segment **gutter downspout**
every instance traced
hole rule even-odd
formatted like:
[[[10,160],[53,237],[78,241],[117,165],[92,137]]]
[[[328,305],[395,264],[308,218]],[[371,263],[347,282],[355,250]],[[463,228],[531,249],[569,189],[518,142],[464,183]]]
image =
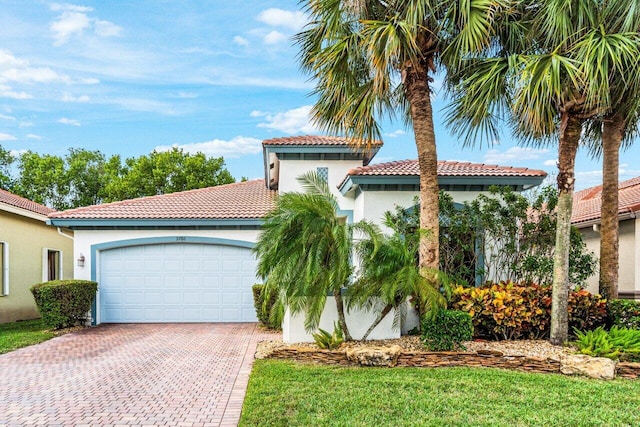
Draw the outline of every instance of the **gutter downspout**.
[[[57,232],[62,236],[68,238],[72,240],[74,240],[74,237],[64,233],[61,229],[61,227],[57,227]]]
[[[0,255],[2,258],[2,283],[1,296],[9,296],[9,246],[8,242],[0,241],[0,244],[2,244],[2,252]]]

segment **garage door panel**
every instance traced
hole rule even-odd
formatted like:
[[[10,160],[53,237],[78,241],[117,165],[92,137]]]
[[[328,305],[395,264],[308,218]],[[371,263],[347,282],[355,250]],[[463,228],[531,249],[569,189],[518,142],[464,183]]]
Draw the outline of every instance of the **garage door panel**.
[[[250,249],[217,245],[176,243],[121,248],[105,251],[100,254],[100,302],[100,322],[220,322],[256,321],[251,288],[255,281],[255,259]]]

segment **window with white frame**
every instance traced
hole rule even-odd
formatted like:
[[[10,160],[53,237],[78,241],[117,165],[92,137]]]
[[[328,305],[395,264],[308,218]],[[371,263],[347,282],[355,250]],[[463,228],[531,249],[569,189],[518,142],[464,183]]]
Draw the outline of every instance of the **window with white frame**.
[[[9,244],[6,242],[0,240],[0,296],[5,296],[9,295]]]
[[[58,280],[63,279],[63,261],[62,252],[59,250],[47,248],[43,248],[43,272],[42,277],[44,281]]]

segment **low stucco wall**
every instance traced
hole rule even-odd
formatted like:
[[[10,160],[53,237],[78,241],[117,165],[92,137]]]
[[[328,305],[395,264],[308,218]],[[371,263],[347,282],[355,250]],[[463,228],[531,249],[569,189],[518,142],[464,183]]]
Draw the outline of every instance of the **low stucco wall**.
[[[283,341],[286,343],[313,342],[312,333],[307,332],[304,327],[304,314],[300,313],[293,315],[287,308],[282,326],[283,332]],[[401,330],[410,329],[417,325],[417,317],[412,310],[408,310],[407,317],[402,328],[395,328],[393,324],[394,318],[394,313],[390,312],[376,327],[369,336],[367,340],[378,340],[399,338],[401,334]],[[361,339],[377,317],[379,311],[352,310],[346,313],[346,322],[353,339],[357,340]],[[319,328],[331,332],[333,331],[335,323],[338,319],[335,301],[332,297],[328,297],[320,321]]]

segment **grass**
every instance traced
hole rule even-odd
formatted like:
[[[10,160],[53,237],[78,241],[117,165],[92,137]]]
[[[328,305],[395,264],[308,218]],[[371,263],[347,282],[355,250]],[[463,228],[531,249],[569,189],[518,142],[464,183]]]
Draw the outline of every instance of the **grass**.
[[[597,426],[601,425],[640,426],[640,381],[617,379],[613,381],[603,381],[552,374],[534,374],[482,368],[346,368],[299,364],[290,361],[258,360],[254,364],[239,426],[376,426],[399,425],[426,426]]]
[[[12,323],[0,324],[0,354],[6,353],[17,349],[39,343],[52,338],[56,335],[48,329],[43,323],[41,319],[22,321]]]

